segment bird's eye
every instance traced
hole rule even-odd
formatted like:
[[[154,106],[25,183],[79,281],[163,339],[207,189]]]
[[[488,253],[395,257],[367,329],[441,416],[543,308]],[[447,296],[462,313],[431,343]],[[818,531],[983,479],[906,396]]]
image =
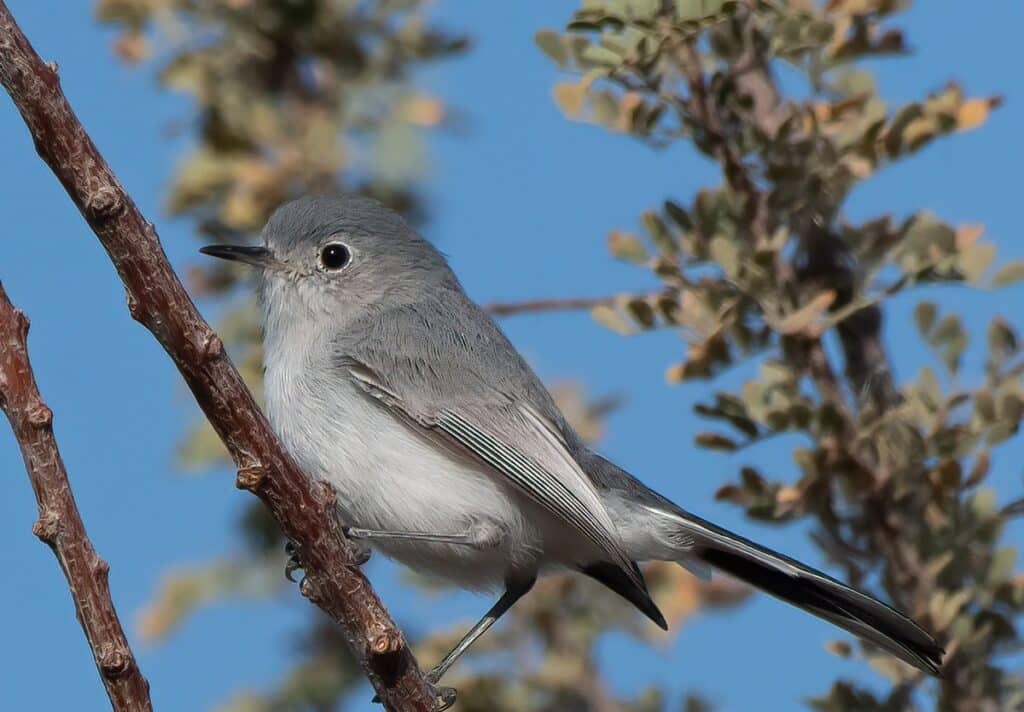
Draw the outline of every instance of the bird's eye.
[[[341,243],[331,243],[322,247],[319,254],[319,264],[321,268],[326,271],[337,271],[342,269],[350,263],[351,259],[351,253],[348,247]]]

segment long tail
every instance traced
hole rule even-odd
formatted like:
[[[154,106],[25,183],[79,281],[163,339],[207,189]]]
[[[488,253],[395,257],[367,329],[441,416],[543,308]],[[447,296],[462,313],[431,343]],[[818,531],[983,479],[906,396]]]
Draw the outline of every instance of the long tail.
[[[917,668],[932,675],[939,676],[944,650],[932,636],[910,619],[889,606],[849,587],[823,573],[736,535],[686,512],[679,512],[683,530],[679,533],[686,545],[687,554],[795,606],[824,619],[857,636],[876,645]]]

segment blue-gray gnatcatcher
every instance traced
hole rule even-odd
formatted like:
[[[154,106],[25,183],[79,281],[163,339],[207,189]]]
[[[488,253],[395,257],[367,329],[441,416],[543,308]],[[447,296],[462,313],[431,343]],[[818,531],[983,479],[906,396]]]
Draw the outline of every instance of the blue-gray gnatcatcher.
[[[560,567],[583,572],[622,596],[663,629],[667,623],[649,595],[636,561],[675,561],[695,571],[714,567],[837,625],[928,673],[938,674],[944,650],[930,635],[898,611],[817,571],[691,515],[588,448],[567,423],[545,388],[489,316],[467,297],[443,256],[392,212],[367,199],[348,195],[301,198],[278,209],[263,230],[264,246],[209,246],[204,253],[257,266],[264,327],[266,409],[274,429],[307,475],[327,481],[337,489],[342,518],[351,536],[371,541],[381,552],[419,571],[440,576],[468,589],[505,589],[497,603],[428,676],[435,683],[475,639],[530,589],[539,573]]]

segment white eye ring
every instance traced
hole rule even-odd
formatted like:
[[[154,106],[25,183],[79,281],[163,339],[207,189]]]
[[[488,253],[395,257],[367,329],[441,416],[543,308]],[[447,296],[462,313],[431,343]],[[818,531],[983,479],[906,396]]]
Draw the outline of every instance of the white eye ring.
[[[336,272],[341,270],[348,266],[352,260],[352,251],[348,246],[340,242],[330,242],[320,247],[317,257],[318,266],[322,271],[329,272]]]

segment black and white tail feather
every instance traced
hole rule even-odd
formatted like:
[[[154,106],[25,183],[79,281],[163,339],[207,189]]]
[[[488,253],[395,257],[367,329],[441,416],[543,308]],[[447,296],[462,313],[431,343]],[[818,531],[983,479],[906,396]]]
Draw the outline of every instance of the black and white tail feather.
[[[906,616],[889,606],[838,581],[819,571],[710,523],[674,506],[671,512],[658,507],[658,513],[677,521],[681,564],[690,569],[694,559],[821,618],[890,653],[911,665],[931,675],[939,676],[944,650],[931,635]]]

